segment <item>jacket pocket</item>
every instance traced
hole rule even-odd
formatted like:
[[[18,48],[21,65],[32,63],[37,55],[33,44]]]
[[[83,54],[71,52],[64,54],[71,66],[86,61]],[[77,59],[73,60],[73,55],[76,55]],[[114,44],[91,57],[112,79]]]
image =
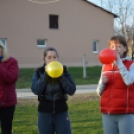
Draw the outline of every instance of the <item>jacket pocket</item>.
[[[4,106],[6,103],[7,98],[6,93],[4,90],[0,90],[0,107]]]

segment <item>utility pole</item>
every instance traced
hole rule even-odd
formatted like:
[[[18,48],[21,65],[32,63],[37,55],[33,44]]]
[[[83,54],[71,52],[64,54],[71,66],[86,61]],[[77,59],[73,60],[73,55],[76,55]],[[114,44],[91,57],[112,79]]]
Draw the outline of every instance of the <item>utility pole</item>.
[[[84,53],[83,58],[83,78],[86,78],[87,77],[86,70],[86,63],[87,65],[86,59],[86,55]]]

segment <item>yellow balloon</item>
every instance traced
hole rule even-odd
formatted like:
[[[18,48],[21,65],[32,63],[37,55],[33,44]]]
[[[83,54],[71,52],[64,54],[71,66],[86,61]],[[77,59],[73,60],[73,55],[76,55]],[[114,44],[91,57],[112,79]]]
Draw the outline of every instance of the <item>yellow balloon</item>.
[[[47,63],[46,70],[47,73],[50,77],[55,78],[60,77],[62,75],[63,71],[63,66],[60,62],[56,61],[54,61],[50,62],[48,65]]]

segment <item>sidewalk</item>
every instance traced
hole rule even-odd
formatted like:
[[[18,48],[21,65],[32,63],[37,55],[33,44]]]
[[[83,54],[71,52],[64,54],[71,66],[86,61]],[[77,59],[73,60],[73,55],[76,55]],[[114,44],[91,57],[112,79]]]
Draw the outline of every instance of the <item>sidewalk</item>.
[[[89,85],[76,85],[76,93],[75,94],[87,93],[91,93],[95,92],[97,85],[98,84],[91,84]],[[29,98],[38,97],[32,93],[31,89],[17,89],[17,98],[28,98],[31,97]]]

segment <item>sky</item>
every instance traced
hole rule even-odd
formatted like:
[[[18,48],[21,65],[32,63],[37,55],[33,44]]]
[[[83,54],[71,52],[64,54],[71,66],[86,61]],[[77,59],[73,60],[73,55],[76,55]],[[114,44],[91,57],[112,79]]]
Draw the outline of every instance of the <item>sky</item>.
[[[93,3],[95,3],[95,4],[100,6],[101,4],[101,0],[87,0]]]

